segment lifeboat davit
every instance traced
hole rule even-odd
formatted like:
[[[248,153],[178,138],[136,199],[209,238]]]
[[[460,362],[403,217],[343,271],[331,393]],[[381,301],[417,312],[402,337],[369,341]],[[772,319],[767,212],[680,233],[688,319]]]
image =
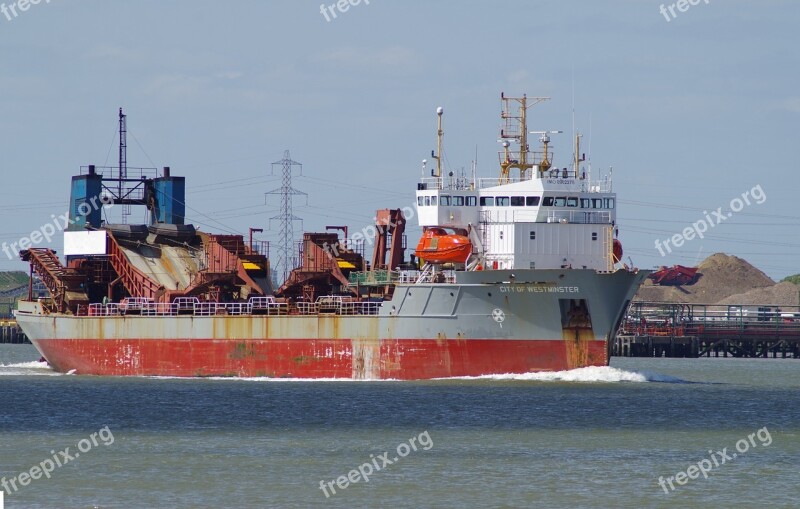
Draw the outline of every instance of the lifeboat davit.
[[[457,233],[448,233],[444,228],[438,227],[434,227],[425,229],[414,254],[418,257],[429,263],[437,264],[452,263],[466,263],[467,259],[472,251],[472,244],[467,236]]]

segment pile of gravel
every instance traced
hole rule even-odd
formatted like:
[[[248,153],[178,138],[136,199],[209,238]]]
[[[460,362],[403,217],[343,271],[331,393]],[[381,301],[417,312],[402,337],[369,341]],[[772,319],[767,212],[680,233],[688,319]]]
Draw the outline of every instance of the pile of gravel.
[[[755,306],[800,306],[800,286],[794,284],[789,282],[782,282],[770,287],[759,288],[740,294],[730,296],[720,301],[719,304],[728,305],[745,304]]]
[[[695,284],[675,287],[654,285],[649,280],[641,287],[634,300],[639,301],[714,304],[735,296],[742,300],[736,300],[735,304],[757,304],[792,305],[781,302],[748,302],[750,292],[762,290],[765,294],[754,294],[752,298],[763,298],[767,300],[773,296],[769,293],[773,287],[779,286],[764,273],[743,259],[721,253],[717,253],[708,257],[698,266],[701,276]],[[791,287],[782,286],[774,295],[775,298],[791,293]],[[797,305],[798,294],[794,291],[794,305]]]

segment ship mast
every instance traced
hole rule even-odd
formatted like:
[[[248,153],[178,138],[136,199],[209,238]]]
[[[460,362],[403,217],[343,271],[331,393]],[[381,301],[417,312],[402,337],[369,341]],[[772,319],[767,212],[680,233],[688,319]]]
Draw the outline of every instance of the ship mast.
[[[123,196],[123,183],[127,178],[127,139],[126,116],[123,112],[122,108],[119,108],[119,147],[118,172],[119,174],[117,196],[121,199]],[[131,213],[130,205],[123,203],[122,214],[122,224],[128,224],[128,217]]]
[[[550,131],[530,131],[529,134],[539,134],[540,136],[539,140],[543,146],[543,153],[541,161],[538,164],[539,173],[540,177],[551,168],[552,164],[550,160],[549,144],[551,140],[549,134],[559,134],[564,132],[560,130],[552,130]]]
[[[580,140],[583,135],[579,133],[575,137],[575,142],[574,165],[574,172],[575,178],[578,178],[579,170],[579,163],[585,161],[585,155],[581,156],[580,151]]]
[[[515,168],[520,170],[520,180],[526,180],[528,171],[534,166],[532,160],[527,137],[527,109],[551,98],[547,97],[536,97],[528,98],[525,94],[521,97],[506,97],[501,92],[501,100],[502,106],[501,117],[504,122],[500,135],[504,150],[501,154],[501,165],[500,183],[510,183],[510,169]],[[513,150],[509,147],[511,142],[519,144],[518,150]],[[512,109],[515,104],[519,105],[517,112]]]
[[[441,154],[442,156],[443,136],[444,133],[443,128],[443,107],[438,107],[437,110],[438,123],[437,136],[437,149],[435,154],[432,150],[431,157],[436,160],[436,165],[435,176],[437,179],[437,188],[442,189],[442,183],[441,179],[442,175],[442,161]]]

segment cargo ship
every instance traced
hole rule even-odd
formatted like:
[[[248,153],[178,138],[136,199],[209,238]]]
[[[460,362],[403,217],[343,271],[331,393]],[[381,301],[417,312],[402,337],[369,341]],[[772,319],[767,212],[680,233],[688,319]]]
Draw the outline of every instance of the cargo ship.
[[[51,248],[30,248],[19,253],[49,292],[37,297],[32,290],[14,313],[20,326],[53,370],[83,375],[209,377],[265,377],[367,379],[422,379],[560,370],[608,365],[610,345],[637,289],[650,272],[623,263],[610,173],[596,180],[581,165],[580,136],[575,137],[574,157],[566,167],[555,167],[549,131],[527,131],[528,109],[547,98],[501,96],[501,143],[497,176],[483,179],[443,169],[443,109],[437,109],[437,144],[429,174],[425,160],[413,207],[378,210],[372,230],[375,236],[370,261],[361,242],[343,226],[304,235],[286,280],[274,285],[268,247],[249,236],[206,233],[186,223],[185,180],[168,169],[129,168],[126,161],[126,118],[120,109],[120,161],[117,167],[87,166],[73,176],[63,262]],[[104,205],[123,206],[123,215],[133,206],[147,207],[148,224],[110,224],[103,220]],[[414,214],[423,232],[416,248],[406,256],[406,217]],[[528,135],[539,134],[540,150],[530,150]]]

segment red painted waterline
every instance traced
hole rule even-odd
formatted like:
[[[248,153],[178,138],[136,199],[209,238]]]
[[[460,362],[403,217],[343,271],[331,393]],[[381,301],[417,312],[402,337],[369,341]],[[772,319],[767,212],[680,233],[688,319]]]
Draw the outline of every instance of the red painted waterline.
[[[604,366],[608,364],[605,341],[583,341],[584,354],[576,361],[573,347],[563,340],[444,340],[420,339],[382,340],[371,359],[369,352],[358,354],[354,360],[351,340],[225,340],[203,339],[182,340],[174,339],[38,339],[35,343],[51,366],[57,371],[83,374],[121,376],[173,376],[186,377],[209,376],[318,378],[347,378],[416,379],[565,370],[588,366]]]

